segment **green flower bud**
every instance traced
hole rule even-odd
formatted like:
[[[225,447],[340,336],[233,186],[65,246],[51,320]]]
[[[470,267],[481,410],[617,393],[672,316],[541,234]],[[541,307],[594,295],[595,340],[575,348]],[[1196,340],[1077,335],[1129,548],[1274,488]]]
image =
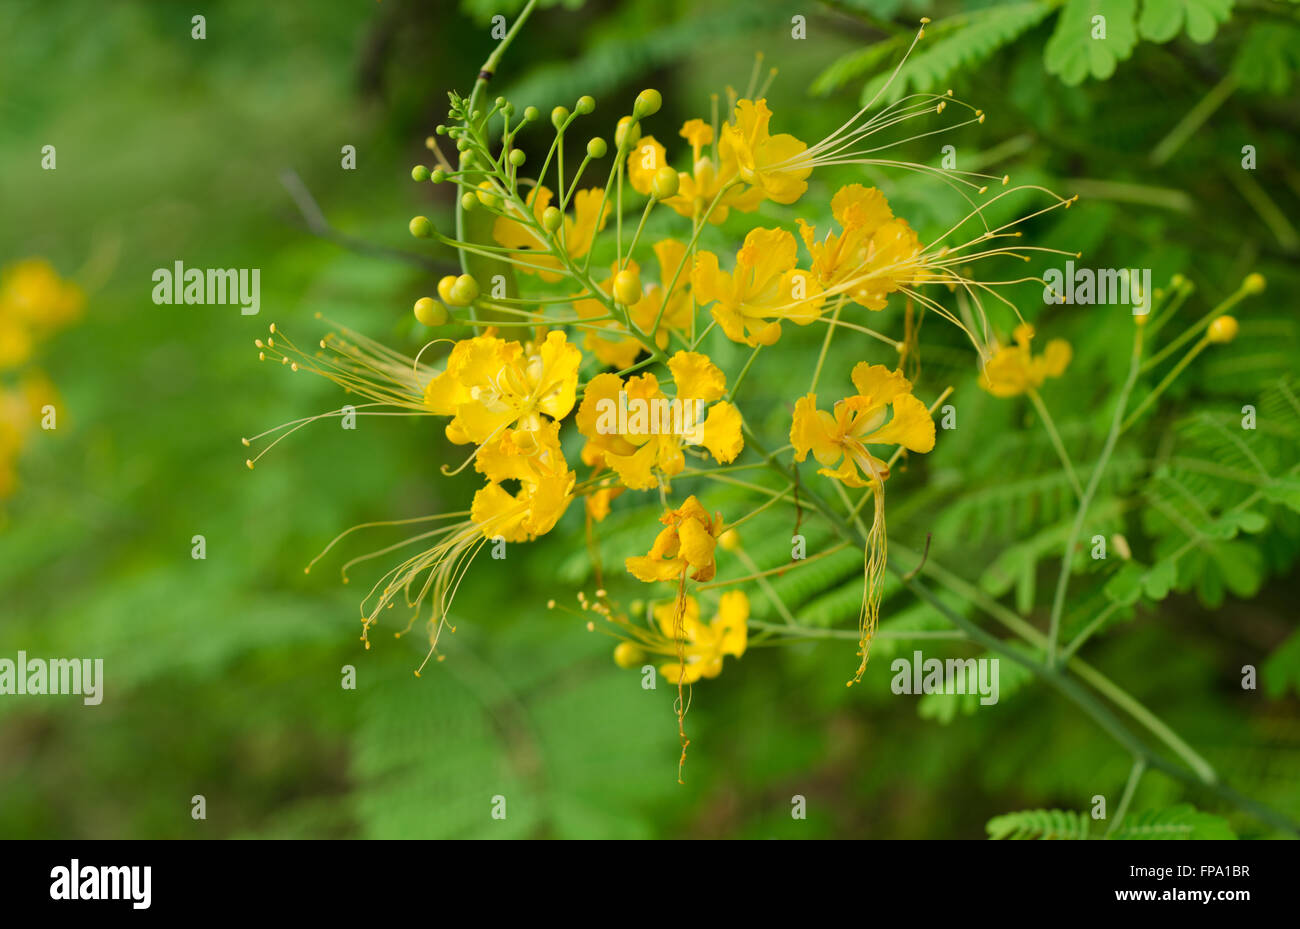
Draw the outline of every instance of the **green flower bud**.
[[[658,90],[650,89],[645,89],[637,97],[633,109],[632,118],[637,121],[658,112],[662,105],[662,97]]]
[[[409,227],[411,235],[417,238],[430,238],[433,234],[434,228],[430,220],[424,216],[417,216],[410,220]]]
[[[480,290],[476,280],[470,274],[463,274],[456,278],[455,283],[449,288],[450,304],[456,306],[467,306],[479,296]]]
[[[535,106],[527,106],[523,112],[523,119],[527,122],[531,122],[537,120],[541,114]]]
[[[587,153],[589,157],[597,159],[602,158],[607,154],[607,144],[604,139],[597,137],[591,139],[587,145]]]
[[[551,122],[556,129],[560,129],[567,120],[570,114],[567,108],[561,106],[557,106],[552,110],[551,117]]]
[[[430,181],[435,184],[438,184],[444,182],[447,176],[445,171],[441,169],[435,169],[430,175]]]
[[[623,116],[618,122],[615,134],[615,144],[621,150],[630,150],[640,140],[641,134],[639,123],[635,121],[629,116]]]
[[[499,96],[495,99],[494,104],[497,109],[502,109],[507,103],[506,98]]]
[[[444,325],[448,322],[449,315],[444,305],[429,297],[422,297],[414,303],[414,314],[418,321],[424,325],[432,327]]]
[[[588,95],[584,95],[577,102],[575,106],[575,111],[580,115],[587,115],[593,112],[595,108],[595,99]]]
[[[525,164],[526,156],[523,150],[519,149],[512,149],[507,158],[512,166],[519,167]]]
[[[563,212],[556,207],[550,206],[544,210],[542,217],[542,224],[548,231],[554,233],[559,229],[563,221]]]
[[[1265,289],[1266,283],[1264,276],[1258,273],[1251,273],[1243,280],[1242,289],[1249,294],[1256,294],[1261,293]]]
[[[415,165],[411,171],[411,176],[414,181],[421,182],[428,180],[430,173],[427,167],[423,165]]]
[[[474,194],[466,191],[461,198],[461,208],[467,212],[472,211],[478,202]]]
[[[670,198],[678,194],[679,184],[679,177],[677,171],[668,166],[662,166],[656,172],[651,185],[653,195],[658,201]]]

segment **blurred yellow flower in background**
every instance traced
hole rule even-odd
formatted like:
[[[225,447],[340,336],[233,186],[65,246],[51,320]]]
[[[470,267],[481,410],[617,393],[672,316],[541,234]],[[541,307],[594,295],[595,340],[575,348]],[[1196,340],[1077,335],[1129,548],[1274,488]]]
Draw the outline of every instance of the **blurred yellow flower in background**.
[[[1009,397],[1023,394],[1040,387],[1048,377],[1060,377],[1071,360],[1072,352],[1070,344],[1062,339],[1050,340],[1041,356],[1031,355],[1030,342],[1034,335],[1033,326],[1023,322],[1013,333],[1014,345],[1000,347],[986,363],[979,379],[979,385],[994,396]]]

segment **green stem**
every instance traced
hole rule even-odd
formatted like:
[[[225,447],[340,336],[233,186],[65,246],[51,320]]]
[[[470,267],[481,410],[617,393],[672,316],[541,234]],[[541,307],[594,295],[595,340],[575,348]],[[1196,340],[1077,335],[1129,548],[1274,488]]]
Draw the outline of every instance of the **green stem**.
[[[1105,832],[1108,837],[1117,830],[1122,822],[1137,786],[1147,766],[1144,759],[1137,757],[1134,761],[1131,771],[1113,819]]]
[[[1030,389],[1028,393],[1047,431],[1055,449],[1064,466],[1077,499],[1081,499],[1083,495],[1083,489],[1075,470],[1048,409],[1035,389]]]
[[[1130,395],[1137,378],[1140,365],[1142,345],[1142,326],[1135,326],[1133,345],[1128,375],[1118,397],[1110,431],[1079,504],[1078,510],[1064,551],[1051,611],[1046,657],[1047,667],[1055,667],[1059,629],[1073,561],[1074,550],[1086,519],[1088,508],[1100,485],[1102,477],[1122,429],[1121,425]]]

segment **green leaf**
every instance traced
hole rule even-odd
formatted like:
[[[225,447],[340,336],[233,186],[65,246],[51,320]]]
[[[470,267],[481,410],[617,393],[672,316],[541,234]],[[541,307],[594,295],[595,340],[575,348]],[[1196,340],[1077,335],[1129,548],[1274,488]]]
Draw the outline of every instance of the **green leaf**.
[[[1118,63],[1130,56],[1137,42],[1137,33],[1135,28],[1136,0],[1069,0],[1044,51],[1045,70],[1058,76],[1066,85],[1077,85],[1088,77],[1105,80],[1113,74]],[[1095,33],[1104,37],[1093,38]]]
[[[1038,809],[1010,813],[991,818],[986,825],[989,838],[994,840],[1053,839],[1080,840],[1089,838],[1090,822],[1086,817],[1073,810],[1052,810]]]
[[[1175,839],[1233,839],[1238,838],[1225,819],[1218,816],[1202,812],[1187,804],[1181,804],[1172,807],[1129,814],[1110,838],[1132,840]]]
[[[1261,674],[1266,692],[1271,699],[1281,699],[1289,689],[1300,695],[1300,632],[1293,634],[1274,650],[1262,667]]]
[[[1220,23],[1228,21],[1232,11],[1234,0],[1145,0],[1138,26],[1141,37],[1161,43],[1171,40],[1185,27],[1188,37],[1195,42],[1204,44],[1214,37]]]
[[[1282,95],[1288,91],[1295,73],[1300,70],[1300,27],[1272,20],[1253,24],[1240,45],[1231,71],[1244,89]]]

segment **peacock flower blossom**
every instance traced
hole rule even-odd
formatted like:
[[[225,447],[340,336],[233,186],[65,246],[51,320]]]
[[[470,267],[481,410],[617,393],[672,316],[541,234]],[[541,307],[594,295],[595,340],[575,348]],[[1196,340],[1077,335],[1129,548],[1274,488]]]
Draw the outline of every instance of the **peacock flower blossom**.
[[[916,262],[923,249],[919,237],[905,220],[894,216],[884,195],[876,188],[853,184],[841,188],[831,200],[832,213],[842,229],[838,235],[830,232],[820,241],[816,240],[814,227],[799,218],[800,234],[813,259],[812,271],[827,294],[841,294],[871,310],[883,310],[889,294],[898,291],[905,285],[920,283],[927,275],[925,267]]]
[[[602,210],[604,191],[599,188],[583,189],[573,195],[573,217],[565,215],[561,228],[557,231],[555,247],[544,237],[542,219],[554,196],[549,188],[539,184],[529,196],[527,205],[532,209],[534,223],[526,222],[517,205],[508,202],[505,209],[513,215],[497,217],[493,227],[493,237],[498,244],[508,248],[526,250],[530,253],[522,257],[516,267],[525,273],[535,274],[544,281],[555,282],[562,278],[563,261],[552,251],[557,247],[561,248],[570,261],[586,256],[596,235],[603,228],[612,208],[607,202]]]
[[[686,447],[703,446],[718,463],[731,463],[743,448],[740,413],[733,404],[720,400],[726,393],[726,378],[705,354],[679,350],[667,363],[675,381],[675,397],[670,400],[660,387],[658,379],[650,372],[624,379],[613,373],[598,374],[588,383],[575,420],[580,431],[587,439],[582,458],[590,465],[611,467],[626,488],[645,491],[684,471]]]
[[[695,496],[691,494],[679,508],[666,510],[659,520],[665,528],[658,533],[648,553],[643,556],[632,556],[625,559],[625,566],[634,577],[646,583],[661,581],[693,579],[699,581],[710,581],[716,573],[715,551],[717,540],[724,526],[720,511],[711,517]]]
[[[569,343],[563,330],[551,330],[537,340],[524,343],[507,341],[492,335],[477,336],[457,342],[450,353],[446,369],[429,381],[423,392],[425,406],[434,414],[453,417],[445,433],[453,443],[482,445],[517,423],[530,430],[540,427],[542,415],[559,421],[574,407],[581,351]]]
[[[1072,352],[1070,344],[1061,338],[1049,341],[1041,355],[1035,356],[1031,353],[1030,343],[1034,335],[1034,328],[1029,323],[1021,323],[1013,333],[1014,345],[999,346],[985,363],[979,379],[980,387],[997,397],[1017,396],[1040,388],[1047,379],[1061,376],[1071,360]]]
[[[564,513],[572,499],[575,475],[567,466],[558,438],[559,422],[552,422],[534,430],[507,430],[480,450],[474,465],[490,482],[475,494],[471,508],[471,518],[487,539],[501,538],[508,542],[530,541],[550,531]],[[518,482],[518,490],[513,494],[501,485],[505,481]]]
[[[858,393],[836,402],[833,414],[818,409],[816,394],[810,393],[797,400],[790,433],[796,461],[803,461],[810,452],[821,465],[820,474],[839,480],[848,487],[860,488],[886,480],[890,474],[888,464],[871,453],[869,445],[887,445],[900,446],[921,454],[933,450],[936,435],[933,420],[925,404],[913,395],[911,383],[899,372],[884,366],[859,362],[850,375]]]
[[[770,135],[769,125],[772,115],[764,98],[756,101],[742,99],[737,102],[732,121],[722,127],[719,143],[719,155],[724,161],[734,157],[739,179],[761,192],[763,197],[777,203],[789,205],[798,200],[808,188],[807,179],[813,169],[813,160],[807,153],[808,146],[791,134]]]
[[[687,595],[684,599],[681,619],[682,661],[662,663],[658,670],[670,684],[693,684],[702,678],[713,679],[722,673],[725,656],[742,657],[746,649],[750,604],[746,593],[738,590],[723,594],[719,602],[717,615],[707,624],[700,619],[700,607],[695,597]],[[649,649],[664,654],[677,655],[677,638],[674,628],[676,605],[671,602],[654,607],[654,619],[662,636],[659,649],[650,644]]]
[[[824,302],[823,290],[814,273],[797,268],[797,242],[789,231],[777,228],[756,228],[749,231],[737,255],[735,270],[729,273],[721,270],[718,255],[704,250],[697,255],[692,273],[692,284],[697,301],[702,305],[714,304],[711,311],[713,317],[730,339],[753,346],[773,344],[780,338],[782,320],[787,320],[805,326],[821,316]]]

